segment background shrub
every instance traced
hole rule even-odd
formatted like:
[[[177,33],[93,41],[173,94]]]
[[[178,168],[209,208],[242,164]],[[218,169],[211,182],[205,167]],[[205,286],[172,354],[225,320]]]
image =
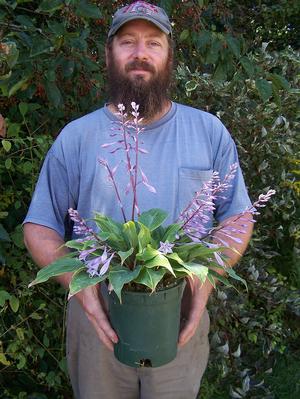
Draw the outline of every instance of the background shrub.
[[[296,23],[299,18],[299,3],[295,1],[251,1],[214,0],[182,1],[164,0],[154,3],[163,5],[173,20],[177,59],[172,95],[173,99],[208,111],[219,116],[231,132],[237,146],[250,195],[253,199],[271,186],[278,193],[259,220],[248,252],[238,269],[249,282],[249,292],[236,293],[222,288],[212,297],[209,305],[212,319],[212,349],[209,367],[202,384],[201,398],[299,398],[299,290],[300,276],[299,253],[299,141],[296,133],[299,127],[297,111],[299,90],[299,34]],[[0,398],[72,398],[66,375],[64,337],[65,292],[53,283],[30,290],[26,288],[36,269],[23,247],[21,224],[26,212],[43,158],[53,140],[67,122],[102,105],[106,99],[105,89],[104,45],[112,14],[123,2],[119,1],[66,0],[62,1],[1,0],[0,6],[0,203]]]

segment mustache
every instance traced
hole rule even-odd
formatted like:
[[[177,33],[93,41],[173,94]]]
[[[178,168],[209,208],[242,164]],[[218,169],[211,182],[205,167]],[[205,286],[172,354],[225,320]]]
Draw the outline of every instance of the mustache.
[[[147,62],[145,61],[134,60],[126,65],[125,67],[125,71],[128,72],[132,70],[139,69],[155,73],[155,70],[153,66]]]

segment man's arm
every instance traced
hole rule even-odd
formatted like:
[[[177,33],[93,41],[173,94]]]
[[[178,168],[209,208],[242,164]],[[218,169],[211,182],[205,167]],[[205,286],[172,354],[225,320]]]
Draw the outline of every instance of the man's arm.
[[[68,253],[68,249],[63,247],[64,241],[56,231],[47,227],[32,223],[25,223],[24,228],[24,242],[34,261],[41,268],[49,264]],[[118,338],[111,326],[107,317],[102,297],[98,285],[89,287],[81,291],[77,294],[75,296],[83,308],[88,318],[93,325],[101,341],[105,344],[108,349],[113,350],[113,343],[117,342]],[[56,278],[62,286],[67,289],[71,280],[72,273],[66,273]]]
[[[181,346],[185,345],[192,337],[195,333],[200,321],[210,295],[213,289],[213,285],[207,280],[202,286],[198,279],[194,279],[188,278],[187,281],[189,287],[191,299],[189,305],[187,320],[180,333],[178,345]],[[227,238],[226,241],[230,247],[224,251],[221,252],[228,257],[227,262],[228,266],[232,267],[237,263],[245,251],[251,238],[253,228],[253,224],[251,221],[254,217],[250,214],[246,214],[242,217],[249,220],[244,222],[243,223],[247,226],[242,229],[246,232],[244,234],[240,233],[240,234],[235,233],[234,237],[238,238],[242,241],[239,244],[235,241]],[[237,217],[237,215],[227,219],[222,223],[233,227],[237,227],[233,223]],[[213,237],[215,242],[222,245],[218,240],[218,230]],[[217,270],[217,273],[224,274],[223,270]],[[222,239],[221,233],[220,238]],[[234,248],[235,250],[229,249]]]

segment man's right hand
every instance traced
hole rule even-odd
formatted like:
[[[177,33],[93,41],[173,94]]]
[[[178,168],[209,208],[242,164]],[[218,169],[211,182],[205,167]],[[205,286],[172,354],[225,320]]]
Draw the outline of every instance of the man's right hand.
[[[99,285],[95,285],[86,288],[81,291],[75,295],[76,299],[78,300],[85,312],[90,322],[91,322],[95,329],[101,342],[110,350],[113,351],[113,344],[116,344],[118,342],[118,338],[115,332],[112,328],[107,316],[107,311],[100,290]]]

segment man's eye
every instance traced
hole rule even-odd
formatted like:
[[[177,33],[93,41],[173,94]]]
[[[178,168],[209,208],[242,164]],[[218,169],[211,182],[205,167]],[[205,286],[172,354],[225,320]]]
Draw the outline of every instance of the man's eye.
[[[159,48],[160,44],[161,43],[153,41],[149,43],[151,44],[150,45],[154,47],[158,46]]]

